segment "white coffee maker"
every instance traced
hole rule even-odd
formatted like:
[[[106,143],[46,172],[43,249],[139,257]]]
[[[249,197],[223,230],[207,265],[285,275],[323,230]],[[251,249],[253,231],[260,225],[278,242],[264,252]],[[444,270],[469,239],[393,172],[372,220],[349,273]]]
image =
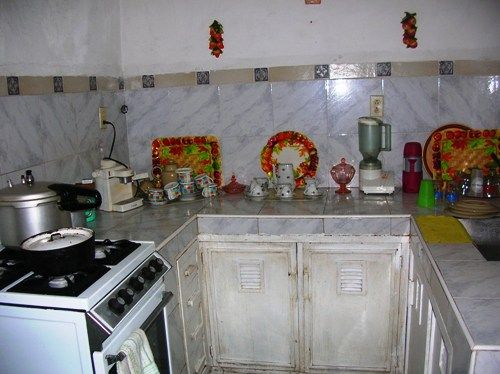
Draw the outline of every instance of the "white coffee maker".
[[[101,162],[101,168],[94,171],[92,175],[95,179],[96,188],[101,195],[102,199],[101,210],[123,212],[142,206],[143,202],[142,198],[134,197],[133,188],[133,181],[134,171],[115,161],[104,158]]]

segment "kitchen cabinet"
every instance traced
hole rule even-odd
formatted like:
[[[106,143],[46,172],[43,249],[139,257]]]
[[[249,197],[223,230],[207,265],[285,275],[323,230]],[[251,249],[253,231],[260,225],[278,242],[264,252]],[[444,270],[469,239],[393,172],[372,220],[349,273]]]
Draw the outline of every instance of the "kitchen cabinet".
[[[412,237],[410,260],[408,289],[407,338],[405,372],[410,374],[431,373],[451,373],[451,344],[444,325],[440,317],[438,306],[432,299],[432,295],[423,265],[423,248],[418,237]]]
[[[207,283],[207,297],[211,331],[212,353],[214,357],[213,366],[227,368],[235,367],[257,369],[273,368],[290,370],[297,368],[297,323],[298,317],[296,285],[295,243],[226,243],[222,241],[202,244]]]
[[[212,236],[210,241],[200,242],[204,264],[210,325],[209,343],[213,357],[212,365],[215,372],[231,369],[257,373],[261,370],[284,370],[288,372],[330,372],[336,370],[354,372],[378,371],[393,372],[398,371],[398,358],[400,335],[403,330],[400,318],[400,270],[402,263],[402,244],[397,241],[371,243],[363,240],[321,243],[309,242],[268,242],[231,239],[227,242],[223,236]]]
[[[183,330],[183,336],[188,374],[198,374],[204,372],[206,365],[206,340],[200,280],[202,276],[202,271],[200,265],[200,259],[198,253],[198,242],[195,240],[190,243],[185,250],[176,261],[176,266],[179,294],[179,301]]]
[[[357,243],[344,244],[334,243],[308,244],[304,245],[304,263],[303,267],[304,281],[305,341],[307,370],[354,370],[391,371],[396,365],[398,312],[399,304],[399,285],[400,253],[399,246],[392,243],[365,244]]]

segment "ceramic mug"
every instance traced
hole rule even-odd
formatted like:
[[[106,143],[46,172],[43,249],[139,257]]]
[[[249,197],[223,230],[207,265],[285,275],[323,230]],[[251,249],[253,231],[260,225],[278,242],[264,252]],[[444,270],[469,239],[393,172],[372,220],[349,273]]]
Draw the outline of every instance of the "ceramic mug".
[[[166,203],[163,189],[154,188],[150,188],[148,191],[148,201],[153,205],[161,205]]]
[[[289,183],[280,183],[276,185],[276,194],[278,198],[289,198],[293,197],[293,189],[291,184]]]
[[[177,177],[179,182],[185,184],[193,182],[194,183],[192,179],[192,168],[177,168],[176,171]]]
[[[194,179],[196,184],[199,189],[202,189],[210,184],[214,182],[207,174],[203,173],[203,174],[196,175]]]
[[[181,196],[181,194],[180,187],[178,182],[170,182],[164,186],[164,190],[169,201],[170,200],[174,200],[180,196]]]
[[[306,183],[306,186],[304,191],[304,195],[311,196],[315,196],[319,194],[318,188],[315,182],[308,182],[310,183]]]
[[[196,185],[194,181],[187,183],[180,183],[180,190],[182,195],[190,194],[194,194],[196,191]]]
[[[252,184],[254,185],[251,184],[249,192],[250,196],[259,197],[264,196],[264,191],[261,185],[256,183]]]
[[[264,177],[256,177],[252,180],[252,184],[256,184],[260,185],[264,192],[265,191],[269,188],[269,182],[268,178]]]
[[[276,183],[279,184],[290,184],[290,187],[291,186],[293,190],[295,186],[295,180],[293,172],[293,164],[291,163],[278,163],[275,167],[275,173]]]
[[[205,197],[213,197],[217,196],[217,185],[214,183],[209,183],[209,184],[203,187],[202,194]]]

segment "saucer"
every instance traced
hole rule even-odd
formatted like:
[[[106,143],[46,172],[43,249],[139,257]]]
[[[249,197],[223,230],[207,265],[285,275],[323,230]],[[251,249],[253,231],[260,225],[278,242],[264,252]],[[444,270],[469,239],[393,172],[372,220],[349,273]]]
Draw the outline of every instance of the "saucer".
[[[313,195],[311,194],[305,194],[305,193],[303,194],[305,198],[311,199],[315,199],[321,197],[325,194],[325,191],[322,191],[318,190],[318,193]]]
[[[250,194],[249,189],[249,187],[247,187],[244,192],[245,196],[246,197],[253,200],[262,200],[266,198],[269,194],[269,191],[263,191],[263,195],[254,195]]]

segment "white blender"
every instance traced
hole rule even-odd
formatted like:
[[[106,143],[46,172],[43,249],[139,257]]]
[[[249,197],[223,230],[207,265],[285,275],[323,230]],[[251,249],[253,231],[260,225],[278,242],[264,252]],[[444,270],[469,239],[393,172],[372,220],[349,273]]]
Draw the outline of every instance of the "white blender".
[[[380,151],[391,151],[391,125],[382,122],[380,119],[372,117],[359,117],[358,123],[359,149],[363,156],[363,160],[359,164],[359,188],[366,194],[392,194],[394,191],[394,176],[393,172],[387,171],[382,171],[382,162],[377,158]]]

